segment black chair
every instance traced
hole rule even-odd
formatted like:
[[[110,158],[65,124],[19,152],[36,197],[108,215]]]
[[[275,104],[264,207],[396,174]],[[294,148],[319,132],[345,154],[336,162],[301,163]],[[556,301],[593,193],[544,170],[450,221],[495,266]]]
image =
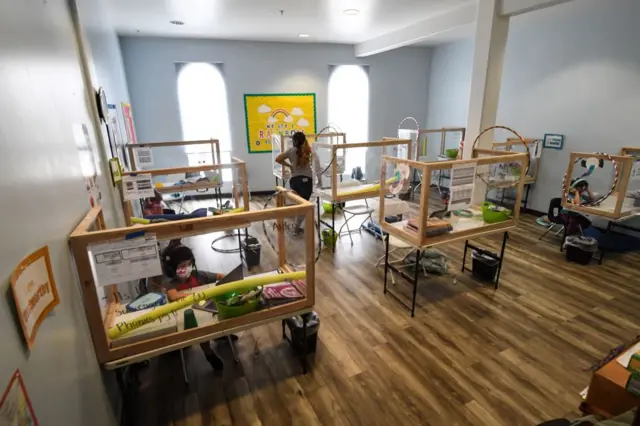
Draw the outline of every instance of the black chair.
[[[552,230],[557,226],[560,226],[560,229],[554,234],[557,236],[564,230],[565,224],[563,219],[560,214],[562,207],[562,198],[552,198],[550,202],[548,210],[548,218],[552,225],[539,237],[539,241]]]

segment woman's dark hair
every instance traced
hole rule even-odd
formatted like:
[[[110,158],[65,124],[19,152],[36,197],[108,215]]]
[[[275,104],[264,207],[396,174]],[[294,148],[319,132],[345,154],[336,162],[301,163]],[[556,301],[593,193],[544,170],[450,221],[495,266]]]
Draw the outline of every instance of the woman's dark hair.
[[[296,149],[297,159],[297,167],[304,167],[308,165],[310,160],[311,153],[311,149],[308,144],[305,134],[302,132],[295,132],[292,136],[293,145]]]

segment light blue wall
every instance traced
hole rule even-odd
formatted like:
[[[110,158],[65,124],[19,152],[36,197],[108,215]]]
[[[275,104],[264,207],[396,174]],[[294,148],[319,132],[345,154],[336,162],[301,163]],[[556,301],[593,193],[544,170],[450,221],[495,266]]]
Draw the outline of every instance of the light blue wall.
[[[96,90],[101,86],[105,91],[108,103],[117,105],[117,117],[122,140],[126,143],[126,134],[120,106],[122,102],[129,103],[129,96],[128,91],[118,36],[110,22],[106,4],[100,0],[84,0],[77,2],[77,7],[82,29],[84,41],[84,47],[88,57],[92,83]],[[106,129],[103,124],[102,129],[106,146],[106,152],[110,153]]]
[[[544,150],[538,180],[531,194],[529,207],[546,212],[550,198],[560,196],[562,180],[571,151],[618,153],[621,146],[639,145],[635,138],[640,108],[640,30],[636,20],[640,15],[640,3],[636,0],[580,0],[512,18],[506,52],[497,123],[509,125],[527,137],[541,137],[546,133],[558,133],[566,135],[563,151]],[[469,40],[436,48],[432,57],[429,112],[429,125],[450,125],[466,118],[468,99],[469,74],[461,71],[470,69],[473,54]],[[590,180],[603,188],[608,186],[608,175],[604,172]],[[455,88],[438,96],[437,87]]]
[[[465,127],[466,125],[473,54],[473,40],[469,39],[436,47],[432,53],[431,67],[429,77],[428,115],[426,128],[433,129],[448,127]],[[430,160],[435,160],[440,151],[440,143],[438,139],[432,143],[427,143],[427,155]]]
[[[248,154],[247,146],[243,94],[248,93],[312,92],[317,95],[317,121],[319,129],[327,123],[327,98],[329,66],[339,64],[369,64],[370,90],[370,139],[396,135],[398,125],[405,116],[417,116],[422,122],[426,117],[430,50],[426,48],[406,48],[362,59],[355,59],[352,46],[342,45],[271,43],[210,40],[122,37],[120,40],[139,141],[182,140],[182,135],[177,97],[175,63],[197,61],[221,63],[227,86],[233,155],[244,159],[248,166],[249,184],[252,191],[273,189],[274,179],[271,173],[271,154]],[[182,153],[178,151],[172,157],[155,155],[156,165],[172,165]]]

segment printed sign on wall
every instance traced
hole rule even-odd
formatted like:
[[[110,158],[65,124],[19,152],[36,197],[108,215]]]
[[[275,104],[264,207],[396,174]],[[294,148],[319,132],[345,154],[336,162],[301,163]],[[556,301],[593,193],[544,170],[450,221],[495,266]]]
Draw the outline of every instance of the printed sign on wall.
[[[59,298],[51,267],[48,246],[44,246],[23,259],[21,263],[14,269],[10,281],[18,315],[28,347],[32,348],[39,327],[44,319],[59,303]]]
[[[271,153],[271,134],[290,133],[301,131],[307,134],[316,134],[316,116],[315,93],[289,93],[287,94],[246,94],[244,98],[248,147],[249,153]]]

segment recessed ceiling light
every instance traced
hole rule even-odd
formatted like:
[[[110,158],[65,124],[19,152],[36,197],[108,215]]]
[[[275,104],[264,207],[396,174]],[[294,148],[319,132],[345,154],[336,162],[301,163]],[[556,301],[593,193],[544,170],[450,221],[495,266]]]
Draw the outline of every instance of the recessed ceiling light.
[[[301,33],[303,34],[299,34],[297,35],[301,38],[307,38],[311,36],[309,34]]]
[[[171,24],[180,26],[184,25],[184,22],[179,20],[171,20],[170,22]]]
[[[343,12],[345,15],[349,15],[351,16],[358,15],[360,12],[360,10],[356,9],[347,9],[343,10]]]

